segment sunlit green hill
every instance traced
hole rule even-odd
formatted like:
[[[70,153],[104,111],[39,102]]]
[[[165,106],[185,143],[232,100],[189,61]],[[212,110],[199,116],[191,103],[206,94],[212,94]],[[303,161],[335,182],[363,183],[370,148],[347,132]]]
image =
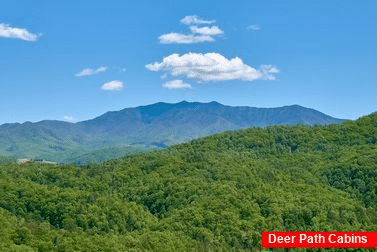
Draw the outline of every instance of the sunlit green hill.
[[[377,231],[377,199],[376,195],[377,175],[377,113],[353,121],[322,126],[275,126],[229,131],[171,146],[166,149],[131,155],[97,164],[89,164],[84,166],[24,164],[2,164],[0,171],[0,251],[261,251],[260,244],[261,230],[348,231]]]

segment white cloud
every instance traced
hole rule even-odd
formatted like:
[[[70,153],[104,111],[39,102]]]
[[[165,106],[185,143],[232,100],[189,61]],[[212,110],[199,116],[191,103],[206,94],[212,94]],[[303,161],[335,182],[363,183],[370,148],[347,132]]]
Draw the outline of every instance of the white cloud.
[[[192,89],[191,84],[186,83],[182,80],[171,80],[173,81],[169,81],[161,85],[163,88],[172,89]]]
[[[204,54],[198,53],[190,53],[181,55],[177,54],[173,54],[163,58],[162,62],[157,62],[145,65],[146,68],[152,71],[164,71],[169,73],[173,76],[185,76],[198,82],[236,80],[251,81],[261,79],[275,80],[274,74],[279,71],[277,68],[270,65],[261,65],[260,71],[244,63],[241,59],[237,57],[230,59],[228,59],[218,53],[208,53]]]
[[[24,28],[20,28],[10,27],[10,25],[2,23],[0,25],[0,37],[11,38],[15,38],[27,41],[36,41],[39,39],[40,35],[35,34],[31,33],[25,29]]]
[[[187,16],[182,19],[181,22],[187,25],[190,25],[191,34],[187,34],[175,33],[173,32],[161,35],[158,39],[159,39],[160,43],[165,44],[188,44],[195,43],[210,42],[214,42],[215,40],[213,36],[222,34],[224,33],[218,26],[214,26],[210,27],[209,26],[201,27],[196,26],[195,24],[210,24],[215,22],[215,20],[202,20],[195,15],[193,16]]]
[[[186,25],[201,24],[210,24],[216,22],[215,20],[203,20],[197,17],[199,16],[195,15],[192,15],[194,16],[186,16],[181,20],[181,24],[182,23]]]
[[[65,116],[64,117],[64,121],[69,122],[74,122],[75,120],[76,119],[72,116],[67,115]]]
[[[224,32],[217,26],[208,27],[204,27],[190,26],[190,29],[192,33],[196,33],[204,35],[211,35],[211,36],[223,34]]]
[[[251,25],[249,25],[246,29],[254,31],[257,31],[261,29],[261,27],[259,25],[255,24]]]
[[[102,66],[95,70],[96,73],[101,73],[107,71],[108,68],[104,66]]]
[[[104,66],[102,66],[96,69],[86,68],[80,71],[79,73],[75,74],[76,77],[80,77],[89,76],[97,74],[106,72],[108,68]]]
[[[108,82],[102,85],[101,89],[105,91],[109,91],[113,90],[118,91],[122,89],[123,89],[124,85],[123,87],[123,82],[118,80],[115,80]]]
[[[279,72],[279,69],[274,66],[270,65],[261,65],[260,68],[260,70],[263,74],[264,75],[264,79],[270,80],[274,80],[277,78],[273,75],[276,74]]]
[[[164,34],[159,37],[160,43],[165,44],[177,43],[178,44],[188,44],[192,43],[209,42],[213,42],[214,40],[211,36],[205,35],[194,35],[190,34],[188,35],[176,33],[167,33],[169,34]]]

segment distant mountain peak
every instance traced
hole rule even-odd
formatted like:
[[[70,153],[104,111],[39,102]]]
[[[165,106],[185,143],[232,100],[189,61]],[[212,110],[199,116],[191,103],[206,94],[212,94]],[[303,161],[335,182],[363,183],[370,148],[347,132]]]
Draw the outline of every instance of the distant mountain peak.
[[[213,102],[209,102],[208,104],[215,105],[219,105],[223,106],[224,105],[216,101],[211,101]]]
[[[202,103],[183,100],[177,103],[170,103],[160,102],[149,105],[123,109],[119,111],[107,112],[96,118],[76,123],[70,123],[62,121],[45,120],[36,123],[26,122],[22,124],[10,124],[0,125],[0,155],[21,155],[33,158],[36,156],[55,161],[65,161],[56,157],[60,155],[72,156],[108,148],[116,148],[127,145],[127,148],[139,148],[147,150],[153,148],[170,145],[196,137],[200,137],[228,130],[234,130],[252,127],[265,127],[271,125],[307,124],[305,125],[338,123],[344,120],[331,117],[313,109],[303,107],[296,104],[288,106],[273,108],[260,108],[244,106],[227,106],[215,101]]]

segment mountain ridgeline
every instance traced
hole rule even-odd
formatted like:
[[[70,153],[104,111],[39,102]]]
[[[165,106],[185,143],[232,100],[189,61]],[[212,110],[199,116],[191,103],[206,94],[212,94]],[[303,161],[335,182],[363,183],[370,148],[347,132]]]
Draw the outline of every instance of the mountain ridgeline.
[[[200,251],[254,251],[289,251],[284,249],[274,249],[262,250],[261,245],[261,231],[377,231],[377,113],[355,120],[337,124],[309,126],[305,125],[275,126],[228,131],[170,146],[164,149],[130,155],[96,164],[77,166],[70,164],[57,165],[32,163],[18,164],[12,163],[0,164],[0,251]],[[376,251],[376,249],[308,249],[289,249],[293,252],[306,251]]]
[[[251,127],[263,127],[271,125],[288,125],[293,124],[320,125],[343,122],[343,120],[334,118],[312,109],[305,108],[297,105],[273,108],[236,107],[226,106],[216,102],[204,103],[184,101],[176,104],[162,103],[162,102],[150,105],[124,109],[119,111],[108,112],[94,119],[75,123],[47,120],[34,123],[28,122],[22,123],[4,124],[0,126],[0,155],[45,159],[62,162],[91,161],[100,161],[130,153],[140,152],[152,149],[163,148],[187,140],[229,130],[234,130]]]

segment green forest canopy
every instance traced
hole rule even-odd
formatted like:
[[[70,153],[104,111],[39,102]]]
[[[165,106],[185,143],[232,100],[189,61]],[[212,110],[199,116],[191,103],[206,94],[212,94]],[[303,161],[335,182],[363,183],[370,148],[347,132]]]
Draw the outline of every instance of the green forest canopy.
[[[18,164],[6,159],[0,167],[0,251],[260,251],[261,231],[303,230],[308,231],[377,231],[377,112],[354,121],[324,126],[275,126],[224,132],[170,147],[164,150],[131,155],[97,164],[90,164],[83,166],[38,164],[32,163]]]

